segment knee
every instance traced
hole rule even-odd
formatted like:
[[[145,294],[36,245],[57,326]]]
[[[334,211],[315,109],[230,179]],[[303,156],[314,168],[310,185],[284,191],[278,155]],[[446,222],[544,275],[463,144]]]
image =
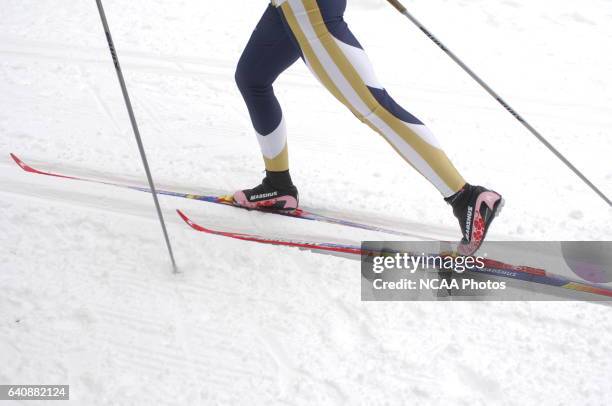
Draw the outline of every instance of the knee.
[[[239,63],[236,69],[234,77],[236,85],[243,94],[246,92],[264,92],[272,86],[258,71],[243,63]]]
[[[237,87],[242,91],[248,87],[250,80],[248,73],[248,71],[240,62],[237,66],[234,77]]]

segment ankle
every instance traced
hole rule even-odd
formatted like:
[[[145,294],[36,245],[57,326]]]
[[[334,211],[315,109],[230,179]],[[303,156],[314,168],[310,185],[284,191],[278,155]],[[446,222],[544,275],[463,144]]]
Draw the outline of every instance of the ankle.
[[[292,187],[293,183],[290,175],[289,170],[283,171],[270,171],[266,170],[266,180],[269,185],[277,189],[284,190]]]
[[[470,187],[470,186],[467,182],[461,189],[454,194],[443,199],[450,205],[454,207],[458,204],[465,200],[467,194],[465,193]]]

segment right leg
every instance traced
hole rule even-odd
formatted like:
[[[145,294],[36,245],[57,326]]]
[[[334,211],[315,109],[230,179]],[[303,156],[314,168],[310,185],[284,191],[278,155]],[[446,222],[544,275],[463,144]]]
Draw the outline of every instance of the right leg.
[[[371,62],[357,39],[350,30],[343,18],[347,0],[274,0],[278,11],[282,16],[288,30],[295,39],[303,54],[306,64],[325,87],[358,118],[384,137],[404,159],[432,183],[445,198],[451,196],[460,190],[466,183],[445,153],[434,136],[424,124],[394,101],[376,77]]]
[[[294,210],[297,206],[297,190],[292,183],[288,169],[288,153],[285,123],[280,105],[274,93],[273,84],[277,77],[300,57],[300,51],[286,31],[280,16],[273,6],[269,5],[254,31],[239,61],[235,76],[238,87],[246,103],[265,163],[266,177],[257,187],[236,192],[233,197],[235,204],[251,208],[264,208],[282,210]]]
[[[371,64],[358,41],[349,29],[343,18],[347,0],[273,0],[287,27],[289,33],[295,38],[308,66],[329,91],[361,120],[383,136],[400,154],[409,163],[431,182],[450,203],[462,229],[463,238],[460,253],[471,255],[481,244],[492,221],[502,204],[501,194],[480,187],[468,185],[459,173],[427,127],[392,99],[377,79]]]

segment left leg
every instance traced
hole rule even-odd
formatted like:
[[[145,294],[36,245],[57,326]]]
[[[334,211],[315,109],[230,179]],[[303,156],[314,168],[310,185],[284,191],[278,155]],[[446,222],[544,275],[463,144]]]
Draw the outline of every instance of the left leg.
[[[273,85],[279,75],[299,59],[299,51],[285,30],[280,17],[274,8],[269,4],[254,30],[241,56],[236,69],[235,80],[247,107],[261,150],[264,159],[266,170],[277,172],[287,171],[289,169],[286,128],[280,103],[275,95]]]
[[[266,170],[266,176],[261,184],[251,189],[237,191],[233,197],[234,202],[240,206],[280,210],[293,210],[297,208],[298,202],[297,188],[293,185],[289,172],[287,138],[285,122],[280,104],[275,95],[273,85],[278,76],[296,61],[300,55],[299,50],[285,30],[281,18],[273,6],[269,5],[254,30],[243,52],[237,67],[235,76],[236,82],[247,106],[263,157]]]

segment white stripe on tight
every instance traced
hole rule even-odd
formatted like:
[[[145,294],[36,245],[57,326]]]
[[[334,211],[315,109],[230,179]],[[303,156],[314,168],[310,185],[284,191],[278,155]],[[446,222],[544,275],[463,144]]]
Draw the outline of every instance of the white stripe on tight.
[[[334,37],[334,39],[337,44],[366,85],[372,88],[384,90],[383,86],[376,76],[372,63],[364,50],[345,43]],[[408,123],[402,120],[403,123],[411,129],[422,139],[435,148],[442,149],[441,145],[431,131],[424,124],[418,124]]]
[[[275,130],[267,135],[263,135],[256,132],[257,137],[262,154],[268,159],[273,159],[279,155],[282,152],[286,145],[287,133],[284,117],[282,117],[281,121]]]
[[[382,89],[383,88],[375,73],[371,62],[364,50],[350,45],[343,42],[334,37],[335,41],[341,50],[354,67],[366,85],[373,88]]]

